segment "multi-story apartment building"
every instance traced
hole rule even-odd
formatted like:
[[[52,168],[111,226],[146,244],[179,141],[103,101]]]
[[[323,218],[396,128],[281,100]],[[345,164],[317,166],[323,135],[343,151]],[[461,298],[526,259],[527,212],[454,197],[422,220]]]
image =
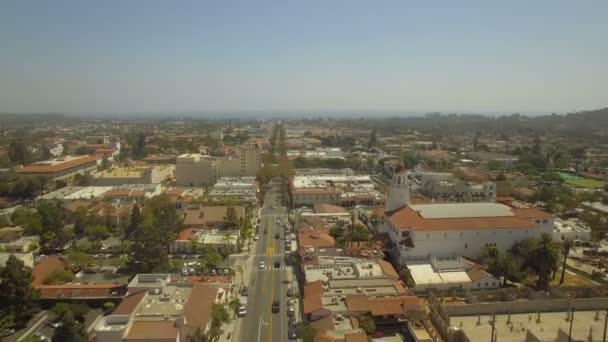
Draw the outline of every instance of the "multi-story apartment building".
[[[178,186],[197,186],[210,185],[214,184],[218,176],[218,162],[212,158],[212,157],[200,154],[182,154],[176,158],[175,172],[176,184]]]

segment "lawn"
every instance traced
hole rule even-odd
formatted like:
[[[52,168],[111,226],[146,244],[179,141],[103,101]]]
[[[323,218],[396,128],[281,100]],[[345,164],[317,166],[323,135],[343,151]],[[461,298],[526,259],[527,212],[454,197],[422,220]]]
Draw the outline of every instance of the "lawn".
[[[560,173],[561,178],[568,184],[573,186],[587,188],[603,188],[606,184],[605,182],[587,178],[583,178],[567,173]]]
[[[592,286],[597,284],[593,282],[589,279],[571,272],[566,271],[563,286]],[[561,275],[561,267],[554,280],[551,281],[550,286],[559,286],[559,282]]]

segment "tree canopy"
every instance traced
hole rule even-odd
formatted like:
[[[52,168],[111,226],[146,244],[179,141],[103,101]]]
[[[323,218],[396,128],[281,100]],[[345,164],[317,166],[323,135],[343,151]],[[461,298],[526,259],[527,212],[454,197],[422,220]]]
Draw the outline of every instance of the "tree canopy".
[[[38,298],[38,293],[33,289],[31,284],[33,280],[30,268],[24,266],[23,262],[17,259],[14,255],[10,255],[4,267],[0,268],[0,304],[0,320],[5,319],[9,317],[15,325],[19,327],[24,325],[27,320],[33,315],[36,302]]]

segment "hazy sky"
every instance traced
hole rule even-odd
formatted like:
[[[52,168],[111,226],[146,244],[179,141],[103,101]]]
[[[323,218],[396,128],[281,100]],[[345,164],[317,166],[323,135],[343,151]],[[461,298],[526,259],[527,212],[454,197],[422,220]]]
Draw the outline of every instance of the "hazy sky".
[[[362,1],[312,0],[300,1],[131,1],[60,1],[5,0],[0,2],[0,112],[39,112],[94,113],[259,110],[345,110],[381,110],[411,112],[443,111],[448,112],[563,112],[608,107],[608,1],[537,0],[531,1]]]

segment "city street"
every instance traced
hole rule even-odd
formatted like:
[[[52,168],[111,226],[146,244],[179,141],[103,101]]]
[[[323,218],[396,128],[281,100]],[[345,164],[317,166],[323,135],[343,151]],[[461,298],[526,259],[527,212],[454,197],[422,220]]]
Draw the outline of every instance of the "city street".
[[[249,284],[248,309],[240,333],[240,341],[287,341],[288,328],[287,305],[287,298],[286,293],[288,284],[282,282],[287,276],[287,270],[284,259],[285,254],[284,239],[284,227],[277,225],[277,218],[282,222],[287,221],[287,209],[280,204],[280,186],[275,185],[267,193],[261,213],[261,222],[259,232],[260,239],[257,247],[254,251],[252,267],[254,267]],[[272,313],[271,307],[274,300],[279,300],[281,304],[280,313]],[[280,261],[280,268],[275,268],[275,261]],[[263,269],[259,268],[261,260],[265,264]],[[278,232],[280,239],[274,238]]]

